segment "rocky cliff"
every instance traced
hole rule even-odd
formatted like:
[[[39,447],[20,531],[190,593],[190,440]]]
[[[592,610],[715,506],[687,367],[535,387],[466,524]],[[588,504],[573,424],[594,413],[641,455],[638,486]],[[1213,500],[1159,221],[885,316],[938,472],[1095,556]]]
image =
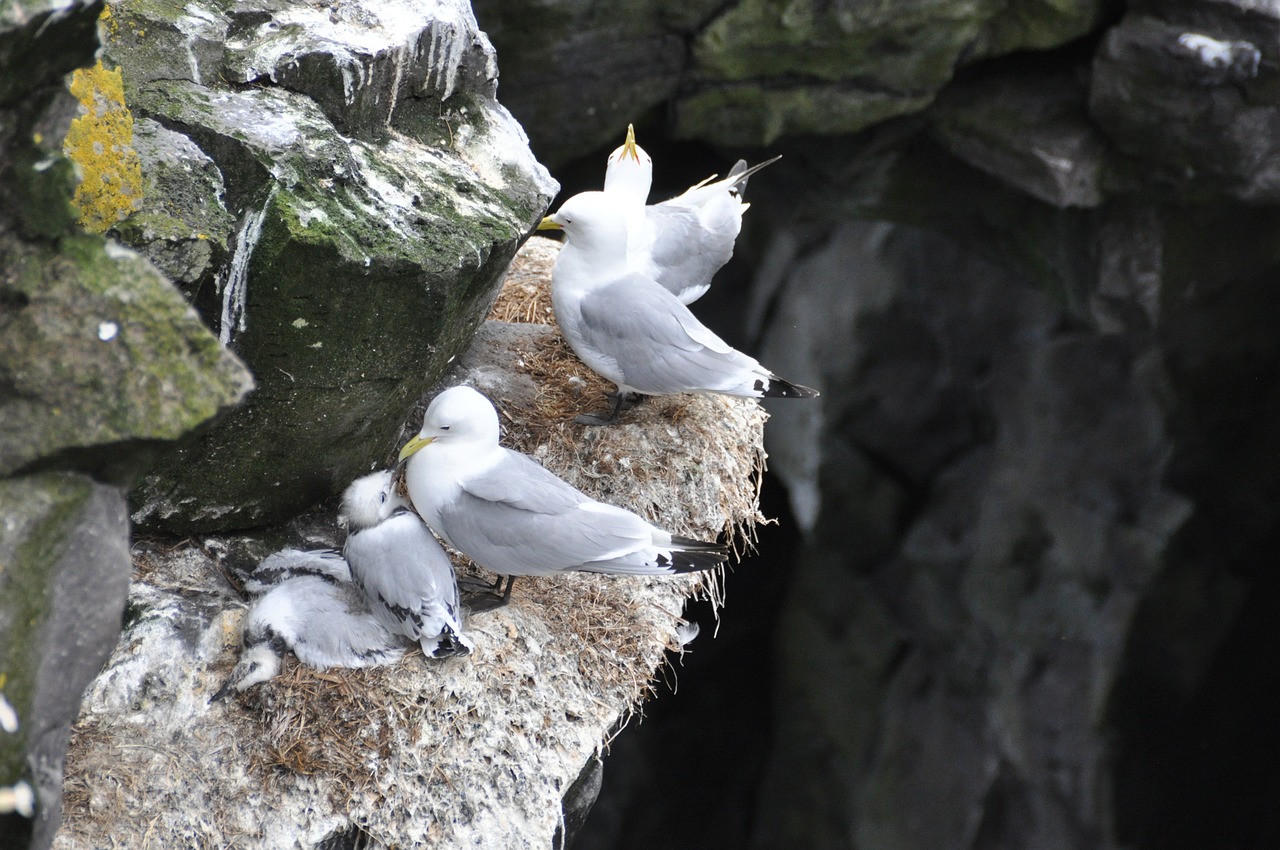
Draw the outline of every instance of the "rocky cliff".
[[[1195,848],[1273,845],[1278,10],[1253,2],[450,2],[424,14],[417,4],[9,3],[0,8],[0,805],[47,843],[57,818],[57,776],[80,686],[102,662],[125,603],[129,511],[148,528],[222,540],[227,529],[285,519],[389,455],[403,412],[466,346],[492,299],[497,278],[554,189],[527,146],[573,190],[598,187],[606,155],[630,121],[657,162],[657,196],[673,194],[740,157],[784,159],[750,181],[752,206],[734,263],[695,309],[778,370],[824,391],[807,408],[777,407],[768,442],[777,482],[787,487],[781,536],[748,618],[729,616],[718,639],[691,657],[725,663],[683,673],[681,693],[617,741],[597,813],[578,834],[579,847]],[[210,663],[171,676],[99,682],[95,693],[126,701],[96,728],[125,733],[156,709],[148,693],[191,700],[226,660],[219,641],[236,616],[227,588],[206,583],[179,646],[200,648]],[[312,711],[305,675],[283,683],[237,717],[278,748],[258,765],[284,786],[316,790],[305,761],[287,761],[289,711]],[[306,838],[409,835],[365,799],[327,797]],[[538,779],[541,803],[528,815],[537,841],[554,829],[555,801],[586,749]],[[133,810],[76,778],[71,797],[82,818],[62,841],[96,841],[93,812]],[[136,599],[160,613],[186,585],[139,582]],[[709,714],[680,715],[703,675],[719,687],[699,698]],[[496,634],[489,659],[538,657]],[[323,690],[340,714],[359,676]],[[110,759],[110,739],[86,735],[76,744]],[[647,756],[640,743],[662,736],[679,744]],[[95,68],[96,27],[108,47]]]
[[[824,389],[818,406],[774,408],[768,443],[772,470],[785,485],[799,536],[780,603],[759,602],[763,626],[724,645],[725,689],[770,686],[771,712],[703,694],[726,744],[718,750],[680,730],[705,721],[666,705],[667,723],[651,735],[681,748],[610,763],[614,786],[664,813],[604,793],[583,846],[928,847],[1137,847],[1264,846],[1278,836],[1269,812],[1266,720],[1275,676],[1262,661],[1278,641],[1265,616],[1276,513],[1272,374],[1280,354],[1269,329],[1280,262],[1274,189],[1279,13],[1272,5],[1221,0],[1115,3],[651,3],[636,21],[602,4],[549,3],[530,19],[502,0],[481,0],[476,12],[504,56],[539,88],[512,92],[507,105],[529,127],[540,158],[560,166],[570,192],[598,185],[604,156],[632,120],[656,164],[657,196],[670,195],[739,158],[785,157],[750,183],[751,210],[735,262],[697,308],[782,372]],[[653,803],[659,784],[643,779],[676,752],[707,767],[732,761],[723,783],[690,783],[675,802]],[[603,75],[593,57],[605,54],[622,68]]]

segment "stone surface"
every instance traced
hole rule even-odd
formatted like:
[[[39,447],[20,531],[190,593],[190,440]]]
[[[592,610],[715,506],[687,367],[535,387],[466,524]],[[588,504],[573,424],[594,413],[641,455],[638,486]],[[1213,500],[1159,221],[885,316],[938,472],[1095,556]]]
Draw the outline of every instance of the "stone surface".
[[[762,0],[744,0],[729,7],[696,36],[690,73],[692,84],[685,86],[675,104],[674,132],[678,137],[706,139],[733,145],[769,145],[783,135],[852,133],[892,117],[917,112],[928,104],[959,68],[983,58],[1033,46],[1041,49],[1062,44],[1089,32],[1102,6],[1096,2],[1054,4],[1054,15],[1038,14],[1025,5],[982,2],[936,2],[929,0],[891,5],[826,3],[807,0],[779,5]]]
[[[135,521],[149,528],[178,532],[245,527],[281,520],[332,494],[387,452],[403,410],[465,348],[518,244],[543,212],[555,185],[529,152],[522,130],[494,98],[496,69],[493,51],[463,2],[348,4],[328,10],[300,3],[190,4],[180,9],[124,0],[109,5],[103,21],[109,59],[122,67],[127,103],[137,119],[153,195],[115,231],[151,253],[181,279],[203,317],[253,370],[258,387],[245,406],[160,460],[133,495]]]
[[[1005,3],[924,1],[894,4],[795,2],[779,4],[756,0],[727,3],[702,2],[582,3],[571,0],[529,4],[484,0],[476,4],[476,17],[497,46],[504,64],[503,99],[527,128],[538,156],[557,167],[599,147],[613,147],[627,125],[666,111],[674,135],[722,146],[763,146],[785,135],[836,135],[852,133],[895,116],[914,113],[927,106],[958,69],[982,59],[1028,49],[1049,49],[1081,37],[1098,23],[1105,4],[1092,0]]]
[[[676,631],[684,601],[698,589],[700,576],[633,578],[577,574],[519,581],[509,607],[472,616],[468,627],[478,646],[469,658],[430,664],[414,650],[403,662],[383,669],[317,672],[287,661],[282,676],[230,701],[208,704],[233,663],[242,607],[223,576],[236,576],[284,542],[311,547],[340,543],[338,520],[326,509],[263,535],[207,537],[183,544],[146,543],[139,546],[122,642],[88,693],[69,763],[67,820],[54,846],[91,849],[109,843],[215,844],[232,840],[245,847],[313,846],[357,836],[381,846],[552,848],[557,830],[579,818],[591,792],[576,780],[597,759],[608,736],[654,688],[651,679],[681,642]],[[487,323],[445,382],[468,381],[493,397],[501,412],[505,444],[518,446],[574,484],[601,498],[633,508],[677,532],[706,538],[754,523],[764,414],[754,401],[691,396],[642,405],[618,428],[585,430],[546,400],[597,407],[568,349],[548,326]],[[555,254],[539,246],[541,288]],[[719,595],[721,586],[712,575],[699,594]]]
[[[1225,196],[1263,204],[1280,201],[1280,171],[1275,140],[1280,129],[1280,99],[1276,66],[1280,59],[1280,11],[1265,3],[1207,2],[1185,7],[1163,3],[1131,13],[1108,32],[1094,58],[1089,113],[1113,143],[1136,162],[1118,176],[1122,186],[1133,182],[1188,199],[1208,199]]]
[[[1029,195],[1057,207],[1096,207],[1102,203],[1107,147],[1105,139],[1090,122],[1086,108],[1087,88],[1072,72],[1031,75],[1024,73],[988,77],[969,85],[958,83],[949,88],[930,111],[932,131],[952,153],[971,165],[1008,182]]]
[[[127,485],[139,474],[156,442],[174,440],[241,401],[252,387],[252,380],[239,361],[217,342],[183,298],[150,264],[129,250],[90,234],[65,236],[56,247],[46,243],[25,243],[0,233],[0,385],[5,391],[0,400],[0,474],[9,474],[34,464],[74,466]]]
[[[500,94],[528,132],[532,146],[542,160],[556,167],[603,145],[617,146],[626,127],[673,96],[686,68],[688,34],[718,11],[721,4],[712,0],[584,3],[579,0],[551,0],[534,4],[479,0],[474,5],[477,18],[498,49],[504,71]]]
[[[141,172],[146,183],[139,210],[113,226],[113,232],[151,260],[192,302],[210,310],[216,301],[216,272],[226,265],[235,221],[225,206],[225,187],[218,166],[190,139],[148,118],[134,123],[132,145],[139,157]]]
[[[13,711],[14,729],[0,730],[0,788],[24,781],[36,790],[38,803],[28,846],[42,849],[50,845],[61,818],[63,758],[83,692],[109,654],[119,631],[129,577],[129,529],[124,497],[118,489],[94,483],[86,477],[68,472],[0,479],[0,692]]]
[[[97,43],[91,2],[23,1],[13,0],[0,7],[0,154],[0,231],[17,227],[28,237],[54,237],[71,227],[76,215],[69,202],[77,180],[73,167],[61,155],[62,140],[74,115],[75,101],[64,87],[63,76],[90,59]]]
[[[848,834],[851,847],[1082,846],[1100,827],[1095,801],[1106,794],[1105,708],[1138,607],[1164,565],[1174,534],[1189,515],[1189,503],[1164,486],[1168,451],[1160,360],[1123,337],[1060,329],[1061,309],[1008,274],[935,235],[882,225],[847,225],[792,267],[781,295],[788,307],[769,325],[763,357],[792,352],[791,370],[822,369],[825,406],[818,421],[779,407],[771,434],[810,433],[801,450],[772,449],[774,468],[797,483],[791,495],[810,531],[785,608],[777,715],[781,720],[757,846],[834,846],[834,834]],[[828,343],[831,321],[858,329],[852,358],[842,358]],[[923,809],[930,818],[902,817],[901,812]],[[857,269],[838,279],[822,269]]]

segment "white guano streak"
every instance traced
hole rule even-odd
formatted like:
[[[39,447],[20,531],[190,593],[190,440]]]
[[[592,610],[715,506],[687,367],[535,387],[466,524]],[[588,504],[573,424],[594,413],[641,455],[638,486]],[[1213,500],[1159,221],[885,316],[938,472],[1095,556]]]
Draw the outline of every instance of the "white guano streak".
[[[457,79],[457,74],[465,49],[466,33],[461,31],[450,22],[433,22],[430,31],[430,44],[426,64],[428,72],[424,81],[424,89],[433,82],[440,93],[441,101],[447,100],[452,95]]]
[[[229,345],[237,332],[245,332],[247,325],[246,311],[249,262],[260,237],[266,213],[279,187],[273,185],[261,209],[248,212],[229,266],[228,276],[222,291],[222,311],[219,338],[224,345]]]

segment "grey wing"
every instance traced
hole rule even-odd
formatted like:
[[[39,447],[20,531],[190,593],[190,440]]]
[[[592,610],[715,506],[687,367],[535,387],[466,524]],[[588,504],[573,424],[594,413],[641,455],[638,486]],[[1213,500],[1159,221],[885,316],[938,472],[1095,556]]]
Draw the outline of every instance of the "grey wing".
[[[394,630],[416,640],[440,632],[437,621],[443,616],[456,617],[459,609],[458,593],[453,567],[447,555],[416,514],[404,510],[376,526],[349,536],[345,550],[356,580],[367,596],[375,614]]]
[[[609,353],[616,362],[623,379],[620,383],[638,392],[657,395],[699,390],[734,393],[760,375],[767,375],[755,360],[736,351],[698,321],[674,295],[641,275],[631,275],[586,295],[581,302],[582,323],[579,332],[587,346]]]
[[[687,305],[707,290],[715,273],[732,257],[735,240],[738,232],[736,215],[725,221],[715,220],[713,229],[706,226],[698,209],[667,203],[646,207],[647,226],[652,230],[650,257],[657,282]]]
[[[370,612],[356,589],[349,584],[333,584],[314,577],[302,577],[288,582],[296,619],[292,625],[291,648],[302,663],[315,668],[376,666],[393,662],[402,656],[405,648]]]
[[[508,453],[507,460],[485,474],[465,482],[459,500],[441,509],[441,520],[453,545],[484,567],[504,575],[541,575],[574,568],[589,562],[607,560],[651,544],[652,533],[647,523],[634,514],[591,500],[531,460],[516,453]]]

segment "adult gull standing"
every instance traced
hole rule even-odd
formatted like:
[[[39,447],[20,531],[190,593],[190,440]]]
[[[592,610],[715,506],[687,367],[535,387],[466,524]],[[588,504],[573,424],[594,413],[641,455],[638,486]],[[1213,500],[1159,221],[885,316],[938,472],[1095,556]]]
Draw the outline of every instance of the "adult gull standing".
[[[627,235],[626,214],[614,198],[602,192],[583,192],[567,200],[556,213],[543,220],[565,231],[566,241],[555,262],[552,279],[552,302],[558,324],[567,343],[586,365],[618,386],[611,413],[606,417],[583,415],[577,421],[591,425],[612,424],[635,395],[664,395],[685,392],[716,393],[742,397],[815,397],[818,391],[779,378],[751,357],[734,349],[701,323],[678,298],[648,275],[631,267],[626,257]]]
[[[675,197],[656,204],[647,204],[652,182],[653,166],[651,157],[636,143],[633,125],[629,125],[625,142],[608,157],[603,192],[617,200],[626,217],[628,235],[627,254],[630,265],[673,293],[686,306],[708,292],[714,274],[731,259],[743,216],[750,205],[742,200],[749,177],[782,157],[776,157],[752,167],[740,159],[723,179],[708,178]]]
[[[727,559],[727,546],[672,535],[627,510],[592,499],[523,454],[500,446],[497,410],[485,396],[470,387],[458,386],[443,391],[429,404],[421,430],[400,451],[400,460],[407,462],[406,480],[411,500],[428,525],[448,543],[481,566],[509,579],[501,597],[508,600],[515,577],[549,575],[575,570],[615,574],[658,575],[698,571],[716,567]]]

